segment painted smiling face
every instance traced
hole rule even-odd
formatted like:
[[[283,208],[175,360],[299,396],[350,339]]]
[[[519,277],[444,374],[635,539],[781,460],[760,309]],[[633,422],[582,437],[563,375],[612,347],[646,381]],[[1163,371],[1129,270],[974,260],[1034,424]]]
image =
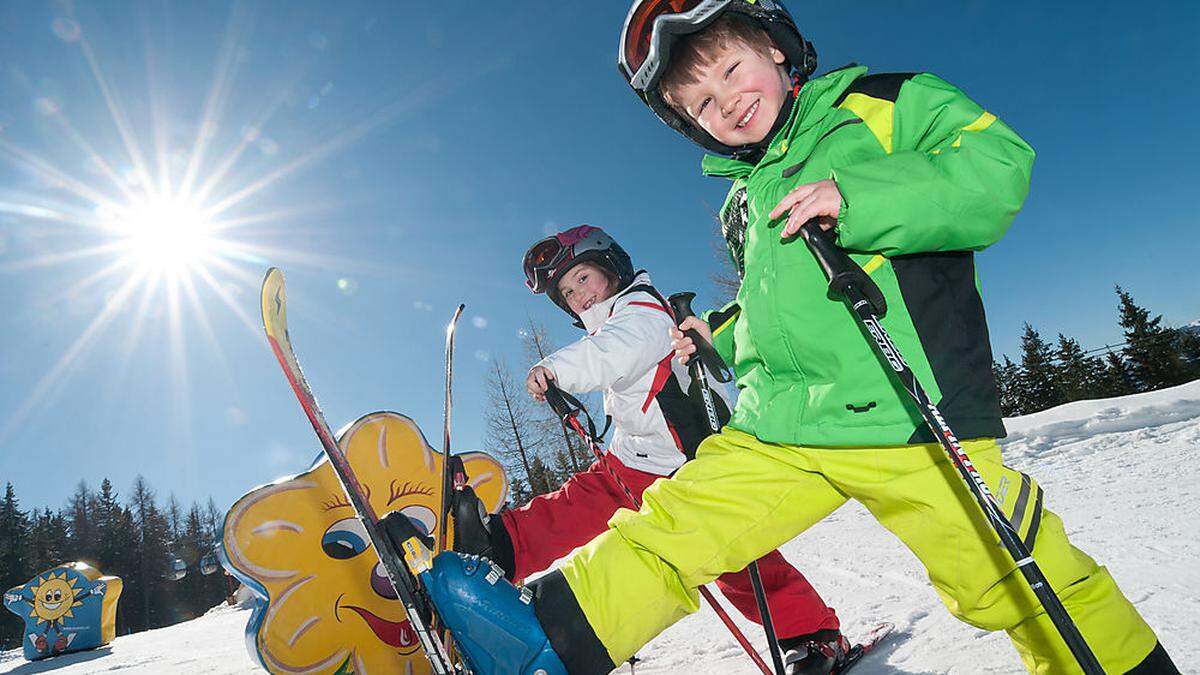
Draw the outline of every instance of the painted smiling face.
[[[223,536],[225,556],[236,575],[264,596],[247,629],[263,665],[273,672],[333,673],[338,672],[423,672],[428,664],[420,652],[418,641],[366,535],[327,461],[321,461],[307,472],[252,491],[236,502],[227,515]],[[384,412],[364,416],[340,433],[339,442],[378,515],[400,510],[427,533],[437,530],[442,456],[431,449],[414,423],[400,414]],[[463,455],[471,483],[488,509],[497,509],[507,494],[507,480],[499,463],[481,452]]]
[[[31,616],[36,616],[38,623],[59,621],[60,619],[72,617],[72,609],[83,604],[75,599],[79,589],[74,587],[74,578],[68,580],[65,573],[58,575],[51,574],[48,578],[42,579],[33,589],[34,602]]]

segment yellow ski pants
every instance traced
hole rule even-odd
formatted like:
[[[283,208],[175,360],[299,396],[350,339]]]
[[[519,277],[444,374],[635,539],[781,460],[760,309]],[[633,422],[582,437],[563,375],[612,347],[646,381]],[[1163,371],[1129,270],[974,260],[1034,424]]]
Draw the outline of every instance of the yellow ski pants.
[[[942,601],[954,616],[976,628],[1007,631],[1030,673],[1080,673],[1071,654],[938,444],[858,448],[822,448],[767,443],[729,427],[701,443],[696,459],[685,464],[672,478],[659,480],[645,491],[641,511],[619,510],[609,522],[610,528],[574,555],[561,570],[590,625],[615,664],[623,662],[657,634],[698,607],[697,587],[737,569],[787,542],[852,498],[859,501],[919,558]],[[1068,542],[1061,519],[1042,507],[1042,490],[1029,476],[1003,466],[995,439],[965,441],[966,451],[1024,540],[1094,652],[1109,673],[1123,673],[1142,661],[1156,645],[1156,636],[1117,587],[1109,572]]]

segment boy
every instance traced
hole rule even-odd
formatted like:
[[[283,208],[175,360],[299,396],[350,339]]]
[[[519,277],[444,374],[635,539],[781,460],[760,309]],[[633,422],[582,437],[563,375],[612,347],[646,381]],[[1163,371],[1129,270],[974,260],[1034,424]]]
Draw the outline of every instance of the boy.
[[[729,426],[703,442],[694,460],[647,490],[641,512],[618,511],[608,530],[535,586],[533,608],[507,606],[507,617],[545,631],[525,643],[557,657],[543,662],[577,674],[606,672],[663,629],[696,608],[695,587],[788,541],[850,498],[859,500],[923,562],[933,585],[953,615],[981,629],[1005,630],[1031,673],[1077,673],[1079,668],[1030,590],[902,392],[891,380],[842,302],[826,298],[825,278],[804,244],[793,237],[800,225],[815,217],[880,285],[889,309],[882,322],[951,426],[1001,504],[1107,673],[1177,673],[1162,645],[1103,568],[1068,542],[1060,518],[1042,507],[1042,491],[1030,477],[1002,466],[996,438],[1004,436],[972,255],[1001,237],[1026,196],[1034,152],[1015,133],[948,83],[928,74],[866,75],[864,68],[845,68],[809,81],[816,56],[784,9],[771,0],[639,0],[630,11],[621,40],[621,69],[632,87],[666,124],[727,159],[705,158],[705,172],[734,180],[721,214],[724,233],[743,279],[735,304],[709,316],[717,349],[734,365],[741,394]],[[499,597],[462,574],[446,574],[433,588],[435,599],[453,590],[478,589],[480,607]],[[468,625],[472,615],[463,611],[445,619],[451,627]],[[675,334],[677,351],[685,358],[695,346]],[[462,566],[445,557],[447,573]]]
[[[674,325],[670,310],[645,271],[636,271],[627,252],[601,229],[582,225],[539,241],[523,257],[526,284],[534,293],[545,294],[588,334],[531,367],[525,384],[534,399],[543,400],[549,381],[571,394],[603,390],[605,411],[611,420],[613,435],[604,459],[570,478],[558,491],[536,497],[520,508],[487,517],[469,487],[462,492],[455,510],[456,550],[484,555],[501,567],[510,581],[538,572],[606,529],[608,520],[619,507],[630,508],[626,486],[635,500],[656,479],[674,473],[710,432],[699,408],[687,394],[691,380],[685,367],[675,361],[669,331]],[[845,659],[849,644],[840,632],[838,619],[805,578],[776,551],[771,551],[758,562],[782,650],[796,673],[827,673]],[[761,622],[748,574],[744,571],[720,576],[715,582],[728,600],[751,621]]]

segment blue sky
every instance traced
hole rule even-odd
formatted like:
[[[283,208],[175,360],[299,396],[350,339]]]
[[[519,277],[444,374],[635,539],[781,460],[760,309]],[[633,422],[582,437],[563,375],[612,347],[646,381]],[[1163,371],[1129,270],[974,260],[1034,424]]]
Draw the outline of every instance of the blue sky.
[[[708,275],[717,269],[713,214],[724,185],[698,176],[699,150],[666,130],[632,95],[614,68],[615,45],[626,3],[453,3],[412,9],[408,3],[113,3],[0,4],[0,167],[0,482],[13,481],[25,506],[60,506],[81,477],[95,485],[106,475],[125,493],[137,473],[184,501],[213,497],[222,508],[257,484],[303,469],[318,448],[257,327],[257,285],[268,263],[288,273],[293,338],[315,391],[334,427],[379,408],[413,416],[432,439],[440,438],[442,329],[458,301],[468,304],[458,349],[454,446],[483,450],[483,386],[488,357],[520,362],[517,333],[529,316],[547,324],[561,343],[575,337],[563,314],[522,286],[518,260],[528,244],[550,231],[584,222],[608,228],[666,291],[697,289],[701,308],[715,295]],[[823,71],[855,60],[879,71],[930,70],[957,84],[1028,139],[1039,153],[1029,201],[1007,237],[979,258],[996,351],[1015,355],[1022,322],[1075,336],[1088,348],[1119,341],[1112,284],[1119,283],[1173,325],[1200,319],[1195,203],[1200,9],[1193,3],[857,3],[792,3],[795,16],[820,53]],[[218,259],[171,280],[114,250],[126,240],[99,226],[131,212],[148,185],[178,191],[209,189],[200,207],[217,210],[226,246]]]

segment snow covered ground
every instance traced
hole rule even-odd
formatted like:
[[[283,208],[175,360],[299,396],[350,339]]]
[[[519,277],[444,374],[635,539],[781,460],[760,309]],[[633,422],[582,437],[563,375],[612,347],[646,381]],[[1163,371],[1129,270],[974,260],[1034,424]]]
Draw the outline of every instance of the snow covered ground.
[[[1154,628],[1183,673],[1200,672],[1200,563],[1200,381],[1167,390],[1109,400],[1078,402],[1033,415],[1007,420],[1006,461],[1034,475],[1046,489],[1046,505],[1063,517],[1073,542],[1103,562]],[[897,631],[855,670],[856,675],[938,673],[1022,673],[1014,650],[1003,635],[984,633],[954,620],[935,597],[914,557],[853,502],[782,549],[808,575],[842,617],[845,630],[852,638],[882,619],[896,623]],[[221,607],[196,620],[163,629],[122,637],[105,649],[29,664],[16,651],[0,652],[0,673],[39,673],[54,670],[66,674],[118,671],[125,673],[243,673],[255,670],[241,639],[248,611]],[[702,610],[669,629],[641,651],[637,674],[690,673],[757,673],[710,611]],[[757,627],[741,622],[746,633],[762,648],[764,642]]]

